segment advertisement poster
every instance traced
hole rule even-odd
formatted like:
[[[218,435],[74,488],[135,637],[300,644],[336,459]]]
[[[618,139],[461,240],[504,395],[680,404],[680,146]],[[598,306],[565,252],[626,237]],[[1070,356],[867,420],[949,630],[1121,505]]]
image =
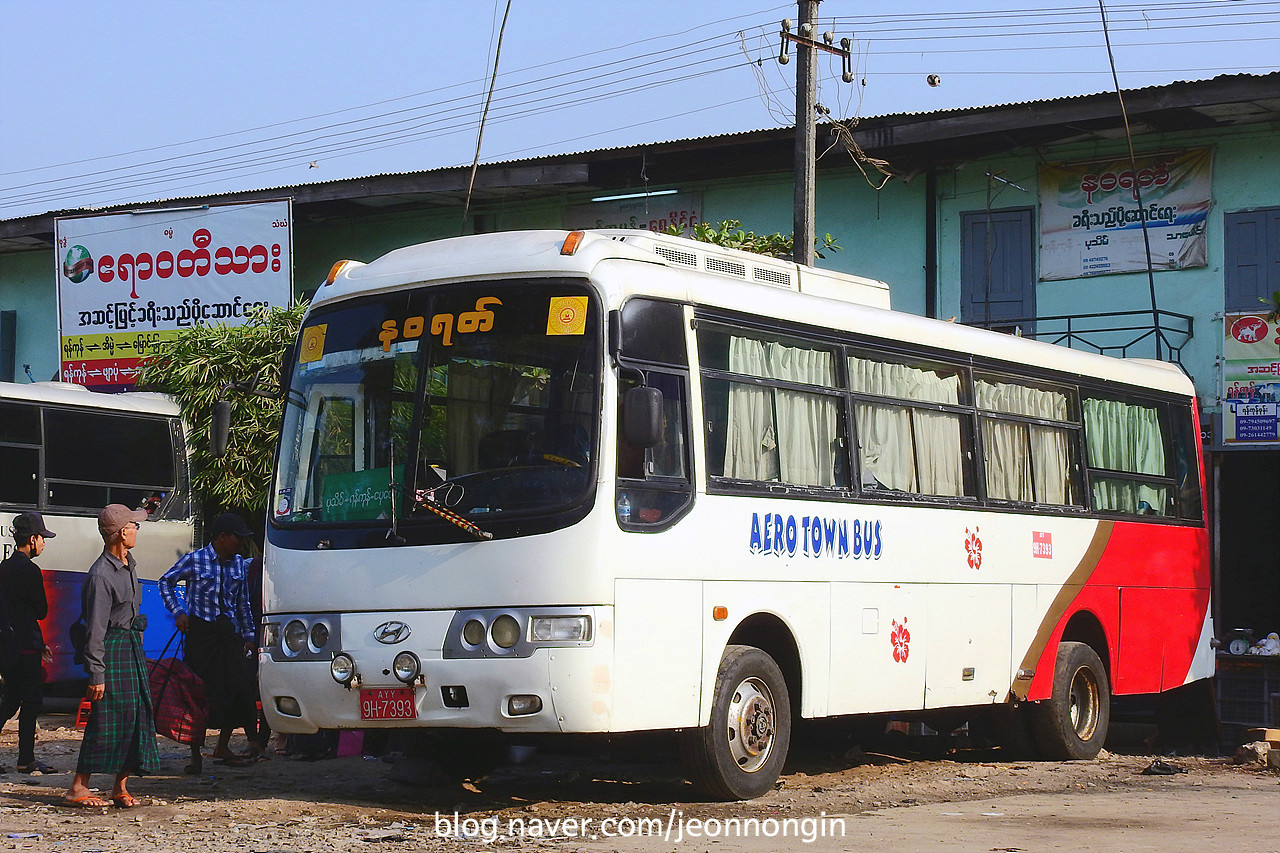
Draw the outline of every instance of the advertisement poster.
[[[1225,442],[1280,442],[1280,327],[1267,321],[1263,313],[1253,314],[1227,314],[1224,318],[1224,343],[1222,367],[1223,389],[1223,437]]]
[[[134,385],[140,362],[181,330],[203,324],[242,325],[258,307],[286,307],[292,302],[291,207],[288,200],[171,210],[153,210],[55,220],[55,253],[62,380],[101,390],[127,390]]]
[[[689,228],[701,221],[701,193],[679,193],[667,195],[620,199],[565,207],[564,226],[568,230],[591,229],[637,229],[661,232],[673,225]]]
[[[1206,220],[1211,203],[1212,148],[1138,157],[1136,174],[1127,159],[1067,164],[1043,164],[1040,169],[1039,190],[1041,240],[1040,253],[1040,280],[1073,279],[1088,276],[1146,271],[1148,259],[1142,224],[1146,220],[1151,267],[1158,271],[1207,266]]]

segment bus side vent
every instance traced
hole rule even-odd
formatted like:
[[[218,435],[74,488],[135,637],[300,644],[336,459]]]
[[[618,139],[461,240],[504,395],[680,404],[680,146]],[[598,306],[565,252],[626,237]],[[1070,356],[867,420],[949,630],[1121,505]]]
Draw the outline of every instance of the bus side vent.
[[[656,254],[670,262],[693,267],[697,267],[697,257],[694,253],[673,249],[667,246],[657,245],[655,249]]]
[[[754,279],[759,282],[791,288],[793,286],[791,275],[771,268],[754,267]]]
[[[745,264],[726,260],[712,256],[708,256],[705,260],[707,270],[735,276],[746,279],[746,269]]]

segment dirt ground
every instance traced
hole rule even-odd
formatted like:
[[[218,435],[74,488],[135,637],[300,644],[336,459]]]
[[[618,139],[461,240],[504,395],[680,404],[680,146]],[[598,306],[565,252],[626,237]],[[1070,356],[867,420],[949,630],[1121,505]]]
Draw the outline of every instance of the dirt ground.
[[[901,741],[898,756],[862,751],[843,737],[811,732],[798,740],[780,786],[768,795],[748,803],[702,803],[680,776],[674,753],[650,742],[633,742],[570,752],[541,749],[521,764],[502,767],[478,783],[407,785],[389,778],[396,765],[377,757],[357,756],[312,761],[282,756],[237,769],[206,762],[203,776],[182,776],[186,748],[161,739],[162,772],[133,780],[131,791],[145,801],[137,810],[68,809],[62,801],[81,739],[66,715],[42,717],[37,756],[59,771],[42,777],[10,772],[0,777],[0,848],[77,853],[100,851],[291,851],[454,850],[489,847],[571,850],[680,849],[669,836],[660,843],[633,844],[592,840],[609,820],[616,830],[637,832],[645,819],[715,822],[739,819],[815,821],[831,815],[862,816],[930,804],[989,801],[993,798],[1097,793],[1118,797],[1116,809],[1125,810],[1126,794],[1141,798],[1163,790],[1213,789],[1229,800],[1248,792],[1280,807],[1280,776],[1260,768],[1234,766],[1225,758],[1167,757],[1162,760],[1187,772],[1170,775],[1142,775],[1154,756],[1106,753],[1094,762],[1001,762],[998,750],[952,750],[924,741]],[[12,766],[16,741],[16,719],[0,732],[0,761]],[[747,849],[798,849],[803,845],[776,841]],[[1277,850],[1279,843],[1241,845],[1240,850]],[[919,745],[933,749],[933,758],[910,754]],[[106,794],[110,780],[103,775],[93,781]],[[709,850],[706,842],[688,849]]]

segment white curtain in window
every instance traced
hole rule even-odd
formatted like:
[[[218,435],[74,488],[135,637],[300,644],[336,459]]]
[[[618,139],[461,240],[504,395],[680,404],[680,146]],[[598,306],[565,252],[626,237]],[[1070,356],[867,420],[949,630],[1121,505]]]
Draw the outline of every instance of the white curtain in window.
[[[730,385],[725,472],[726,477],[757,480],[774,480],[801,485],[835,486],[835,472],[838,408],[834,398],[789,390],[763,388],[734,383]],[[730,337],[729,366],[731,371],[765,378],[834,388],[834,365],[831,353],[738,337]]]
[[[963,494],[963,471],[958,417],[947,413],[868,403],[855,403],[854,410],[858,434],[859,459],[865,485],[921,494],[952,496]],[[857,392],[909,400],[956,404],[959,399],[959,376],[941,376],[933,371],[896,364],[849,357],[850,388]]]
[[[988,496],[995,499],[1062,505],[1071,503],[1067,434],[1063,429],[983,419],[983,435]],[[978,408],[996,412],[1065,421],[1068,414],[1068,398],[1063,392],[1035,388],[1017,384],[977,379],[974,384]]]
[[[1109,400],[1085,399],[1084,416],[1088,463],[1090,467],[1165,477],[1167,470],[1164,444],[1156,409]],[[1091,481],[1095,508],[1134,513],[1142,511],[1164,514],[1167,503],[1168,488],[1119,479],[1094,476]],[[1140,510],[1143,502],[1147,504],[1149,510]]]

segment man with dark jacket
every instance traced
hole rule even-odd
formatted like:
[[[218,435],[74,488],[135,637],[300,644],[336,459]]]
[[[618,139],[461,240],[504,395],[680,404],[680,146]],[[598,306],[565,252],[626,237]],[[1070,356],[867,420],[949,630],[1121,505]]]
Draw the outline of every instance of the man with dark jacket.
[[[12,524],[16,551],[0,564],[0,616],[6,616],[12,632],[13,655],[3,668],[4,690],[0,708],[0,727],[19,712],[19,735],[17,768],[20,772],[41,774],[53,771],[52,767],[36,760],[34,753],[36,722],[42,708],[44,676],[43,665],[47,652],[39,621],[48,616],[48,605],[41,569],[32,561],[43,552],[46,540],[56,535],[46,528],[39,512],[26,512],[15,517]]]

